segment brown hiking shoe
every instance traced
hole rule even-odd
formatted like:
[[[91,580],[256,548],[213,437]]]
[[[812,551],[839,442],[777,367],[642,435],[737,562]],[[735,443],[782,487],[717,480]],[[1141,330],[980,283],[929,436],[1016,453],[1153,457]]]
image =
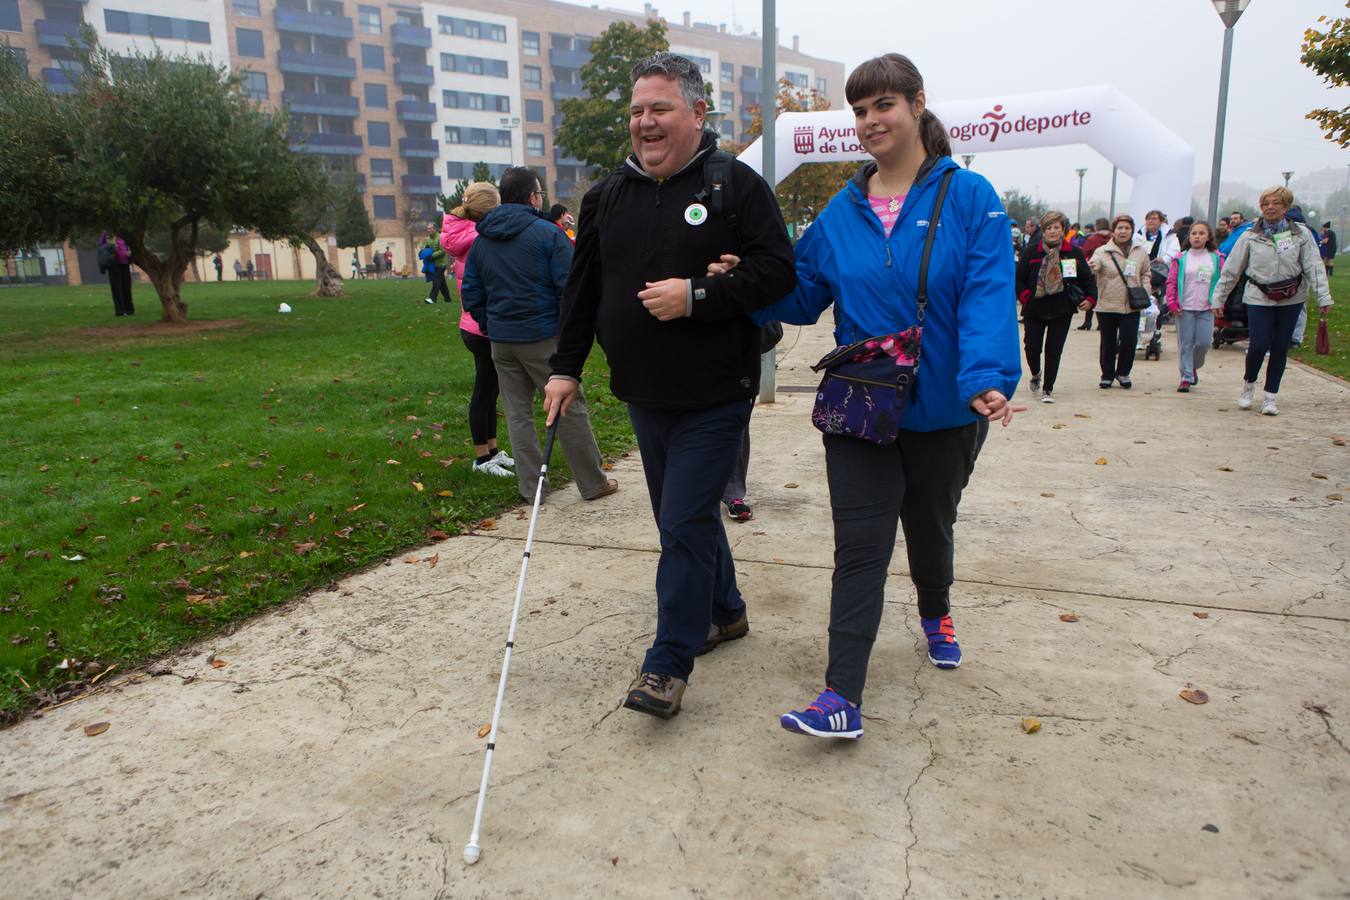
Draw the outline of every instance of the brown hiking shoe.
[[[642,672],[630,688],[624,703],[627,708],[663,718],[671,718],[680,711],[681,699],[686,687],[686,681],[664,673]]]
[[[744,638],[749,631],[747,614],[743,613],[741,617],[735,622],[725,626],[711,625],[709,631],[707,639],[696,652],[696,657],[707,653],[723,642]]]

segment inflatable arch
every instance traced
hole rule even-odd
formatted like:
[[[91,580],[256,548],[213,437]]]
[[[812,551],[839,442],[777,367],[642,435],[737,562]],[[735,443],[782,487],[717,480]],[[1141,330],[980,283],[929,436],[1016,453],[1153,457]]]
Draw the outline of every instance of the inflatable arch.
[[[1190,212],[1195,155],[1191,147],[1132,100],[1114,88],[1101,86],[982,99],[937,103],[930,107],[948,129],[954,155],[1077,144],[1089,145],[1134,179],[1129,211],[1140,226],[1148,209],[1162,209],[1172,220]],[[781,113],[776,120],[775,176],[779,182],[804,163],[854,161],[868,158],[855,134],[854,117],[850,109]],[[738,157],[758,172],[762,170],[763,138],[759,138]]]

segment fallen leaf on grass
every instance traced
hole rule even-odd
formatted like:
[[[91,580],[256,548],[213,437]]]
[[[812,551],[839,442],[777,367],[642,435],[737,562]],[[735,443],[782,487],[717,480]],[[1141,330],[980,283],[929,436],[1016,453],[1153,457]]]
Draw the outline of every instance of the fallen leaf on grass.
[[[439,463],[444,467],[450,467],[456,462],[456,458],[450,456],[450,458],[439,460]]]
[[[436,529],[429,529],[427,535],[429,539],[440,540],[448,539],[450,535],[442,530]]]
[[[448,489],[437,492],[437,496],[444,497],[454,497],[454,492]]]
[[[218,468],[228,468],[232,466],[232,462],[224,462],[219,464]]]
[[[416,492],[424,492],[424,483],[413,481],[412,486]]]
[[[345,539],[349,538],[353,530],[351,526],[347,526],[335,532],[334,535],[340,538]]]
[[[1075,614],[1071,613],[1061,613],[1058,617],[1061,622],[1068,623],[1075,623],[1079,621],[1079,617]]]
[[[401,465],[400,461],[393,459],[386,460],[386,465]]]
[[[1041,723],[1039,719],[1033,716],[1026,716],[1021,718],[1020,725],[1025,734],[1031,734],[1037,732],[1041,729]]]
[[[368,504],[364,502],[347,508],[347,512],[353,512],[358,511],[363,508]]]
[[[43,473],[49,471],[50,467],[48,464],[44,464],[38,468],[38,472]]]
[[[791,483],[785,483],[784,487],[788,489],[794,489],[800,486],[796,483],[789,482]]]
[[[1108,464],[1108,460],[1104,457],[1100,457],[1095,461],[1095,465],[1104,466]]]
[[[104,733],[110,729],[110,722],[100,722],[88,725],[84,727],[84,732],[86,736],[93,737]]]
[[[293,543],[293,549],[295,553],[303,555],[317,548],[318,544],[313,541],[304,541],[306,542]]]
[[[142,498],[140,496],[136,496],[132,495],[134,496],[130,496],[127,502],[130,504],[132,504],[140,502]]]
[[[1184,700],[1191,704],[1200,705],[1207,703],[1209,699],[1207,694],[1204,690],[1196,688],[1197,689],[1184,689],[1179,692],[1179,696]]]
[[[486,723],[479,728],[476,733],[478,738],[486,737],[491,731],[491,723]]]
[[[209,606],[222,601],[228,599],[228,595],[213,595],[206,593],[190,593],[186,595],[186,602],[190,605],[202,605]]]

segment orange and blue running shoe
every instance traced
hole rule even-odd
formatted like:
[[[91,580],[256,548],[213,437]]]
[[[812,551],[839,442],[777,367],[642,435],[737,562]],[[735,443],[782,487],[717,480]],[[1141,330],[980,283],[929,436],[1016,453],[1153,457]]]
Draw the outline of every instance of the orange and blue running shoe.
[[[863,733],[860,710],[836,692],[827,688],[806,710],[789,712],[780,717],[780,724],[786,730],[798,733],[827,738],[859,739]]]
[[[954,626],[950,615],[935,619],[921,618],[921,623],[928,642],[928,658],[936,667],[944,669],[953,669],[960,666],[962,659],[960,647],[956,640]]]

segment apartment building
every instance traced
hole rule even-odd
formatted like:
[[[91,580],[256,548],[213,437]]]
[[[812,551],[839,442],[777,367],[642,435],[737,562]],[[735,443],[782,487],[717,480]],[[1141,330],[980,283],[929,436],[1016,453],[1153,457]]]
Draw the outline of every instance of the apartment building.
[[[335,173],[354,173],[365,196],[377,236],[374,246],[357,251],[364,264],[375,251],[394,250],[395,266],[416,269],[417,224],[433,213],[437,193],[447,193],[481,161],[496,175],[511,165],[527,165],[539,172],[551,198],[575,205],[588,181],[585,165],[554,145],[553,134],[562,121],[559,101],[584,95],[579,69],[590,59],[590,42],[615,20],[639,25],[661,14],[649,3],[641,13],[545,0],[458,0],[454,3],[407,3],[377,0],[0,0],[0,45],[7,43],[31,72],[54,91],[72,91],[70,41],[86,21],[115,52],[159,46],[169,53],[203,56],[243,74],[246,92],[268,106],[288,105],[296,123],[296,148],[321,155]],[[750,106],[759,103],[761,47],[757,34],[738,34],[723,24],[693,22],[686,12],[679,22],[668,21],[671,49],[698,61],[713,89],[714,125],[727,143],[741,140],[751,120]],[[236,258],[275,278],[309,278],[314,272],[309,253],[238,233],[224,255],[227,273]],[[817,88],[837,105],[843,103],[843,64],[802,54],[795,36],[791,47],[779,46],[779,74],[802,88]],[[92,254],[45,246],[28,266],[44,268],[50,279],[80,283],[82,273],[97,273]],[[330,246],[330,258],[344,275],[351,270],[351,253]]]

